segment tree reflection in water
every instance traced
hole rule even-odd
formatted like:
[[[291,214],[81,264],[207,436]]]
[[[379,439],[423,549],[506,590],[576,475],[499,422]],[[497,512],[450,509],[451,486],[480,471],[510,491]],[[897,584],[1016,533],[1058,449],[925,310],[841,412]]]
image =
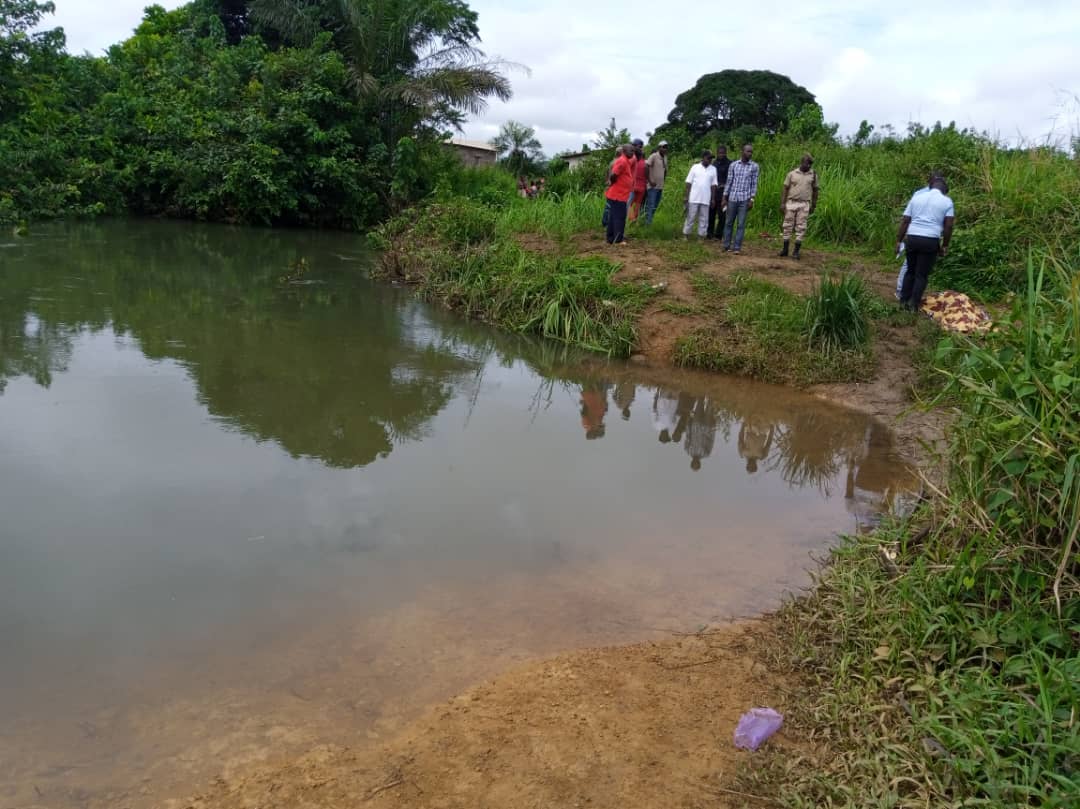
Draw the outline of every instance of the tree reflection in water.
[[[8,379],[27,375],[44,387],[68,366],[79,335],[107,329],[134,338],[147,358],[175,360],[189,372],[201,402],[220,423],[261,440],[276,442],[295,457],[314,457],[334,467],[360,467],[391,452],[395,444],[422,438],[432,418],[460,393],[468,397],[470,413],[481,393],[486,368],[522,363],[542,379],[528,407],[534,415],[549,407],[558,388],[577,398],[581,432],[590,442],[607,436],[610,401],[622,421],[629,421],[636,401],[651,402],[652,422],[660,443],[682,445],[691,469],[698,472],[721,444],[732,443],[747,473],[775,472],[793,487],[813,486],[828,497],[846,469],[845,496],[851,501],[883,497],[896,472],[888,460],[889,433],[869,420],[764,387],[726,379],[703,392],[651,385],[639,400],[634,368],[620,363],[582,362],[582,353],[557,343],[504,335],[419,304],[411,296],[359,281],[357,238],[343,234],[294,233],[148,222],[116,222],[56,229],[6,252],[0,307],[0,395]]]

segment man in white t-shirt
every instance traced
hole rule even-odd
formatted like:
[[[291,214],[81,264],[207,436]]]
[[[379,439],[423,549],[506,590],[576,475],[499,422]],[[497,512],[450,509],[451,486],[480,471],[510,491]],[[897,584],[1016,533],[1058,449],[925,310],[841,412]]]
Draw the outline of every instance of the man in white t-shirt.
[[[715,204],[715,198],[718,182],[715,167],[711,166],[712,154],[707,149],[702,156],[701,162],[692,166],[686,178],[686,191],[685,195],[686,217],[683,230],[684,239],[687,239],[696,220],[698,237],[705,238],[707,231],[709,207]]]
[[[904,278],[908,269],[908,262],[905,255],[897,277],[895,292],[895,296],[897,300],[901,299]],[[941,173],[937,171],[932,171],[929,176],[926,186],[915,191],[914,196],[927,192],[931,189],[935,179],[944,179]],[[906,248],[900,246],[895,258],[899,258]]]
[[[934,178],[929,191],[915,192],[904,212],[897,238],[896,252],[904,243],[907,257],[908,271],[905,275],[901,291],[900,304],[913,312],[919,309],[928,281],[928,277],[938,256],[946,255],[953,230],[955,215],[954,203],[947,195],[948,187],[942,178]]]

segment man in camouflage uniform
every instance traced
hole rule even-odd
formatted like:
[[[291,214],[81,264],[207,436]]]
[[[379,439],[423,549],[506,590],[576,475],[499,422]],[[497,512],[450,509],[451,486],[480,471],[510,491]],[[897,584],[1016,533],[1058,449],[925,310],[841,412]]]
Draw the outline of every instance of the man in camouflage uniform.
[[[779,257],[788,257],[790,239],[793,232],[795,236],[795,245],[792,257],[800,260],[801,243],[805,235],[808,218],[815,210],[818,198],[819,188],[816,172],[812,170],[813,158],[808,152],[802,156],[799,167],[789,172],[785,178],[781,202],[781,210],[784,216],[783,225],[783,246]]]

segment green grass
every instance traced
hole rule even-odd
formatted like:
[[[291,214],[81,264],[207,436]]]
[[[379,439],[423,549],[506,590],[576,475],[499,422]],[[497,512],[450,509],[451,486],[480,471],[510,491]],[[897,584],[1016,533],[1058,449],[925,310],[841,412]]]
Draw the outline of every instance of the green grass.
[[[734,374],[748,375],[767,381],[808,385],[826,382],[865,380],[872,375],[875,365],[869,347],[869,333],[865,330],[859,341],[851,345],[827,346],[812,338],[814,323],[807,320],[812,301],[770,283],[748,276],[737,276],[727,283],[703,273],[695,273],[690,280],[695,293],[715,321],[690,333],[676,341],[674,361],[678,365]],[[865,323],[864,302],[867,296],[861,295],[856,300],[857,311]]]
[[[924,185],[930,169],[946,173],[957,208],[957,224],[949,255],[939,261],[931,280],[932,288],[956,288],[984,301],[998,300],[1006,291],[1023,292],[1024,282],[1023,262],[1028,250],[1050,242],[1080,243],[1080,173],[1073,158],[1048,148],[1010,149],[974,135],[945,127],[905,139],[888,139],[872,146],[854,147],[836,143],[809,144],[782,136],[756,142],[754,159],[762,166],[757,201],[747,220],[747,238],[753,242],[761,233],[778,236],[781,228],[780,199],[784,177],[808,147],[813,154],[822,189],[818,207],[808,223],[807,246],[891,257],[899,217],[912,192]],[[603,202],[603,168],[581,172],[555,183],[562,191],[534,201],[517,200],[505,210],[502,233],[530,230],[564,240],[581,231],[598,230]],[[632,238],[664,244],[681,238],[683,181],[696,156],[672,154],[665,194],[651,228],[632,228]],[[832,269],[847,270],[838,258]]]
[[[766,651],[775,666],[800,678],[787,716],[795,734],[815,739],[805,755],[793,759],[775,751],[758,756],[758,766],[741,772],[737,788],[771,796],[784,807],[968,807],[1074,809],[1080,802],[1080,416],[1080,265],[1046,257],[1028,262],[1027,291],[999,332],[975,340],[943,339],[934,359],[957,415],[933,498],[907,519],[896,518],[871,535],[846,538],[808,594],[791,602],[775,616]]]
[[[511,331],[534,334],[615,356],[628,356],[635,343],[634,319],[654,292],[648,285],[620,284],[610,280],[619,267],[603,258],[582,258],[542,256],[522,249],[510,242],[457,256],[451,254],[431,266],[420,287],[423,293],[444,302],[467,316],[484,320]]]
[[[703,310],[701,306],[683,301],[668,300],[663,302],[660,306],[662,310],[671,314],[682,316],[690,316],[700,314]]]
[[[645,304],[657,292],[646,284],[617,283],[611,279],[620,266],[602,257],[542,254],[523,249],[512,239],[498,239],[497,234],[504,221],[496,210],[457,197],[425,208],[421,226],[412,216],[392,219],[370,237],[381,250],[382,274],[415,283],[422,295],[441,302],[467,316],[489,322],[509,331],[538,335],[614,356],[628,356],[636,342],[635,319]]]
[[[869,342],[869,325],[868,304],[872,297],[859,276],[845,275],[838,278],[830,276],[823,277],[809,299],[805,314],[805,324],[810,345],[827,355],[840,351],[862,349]]]

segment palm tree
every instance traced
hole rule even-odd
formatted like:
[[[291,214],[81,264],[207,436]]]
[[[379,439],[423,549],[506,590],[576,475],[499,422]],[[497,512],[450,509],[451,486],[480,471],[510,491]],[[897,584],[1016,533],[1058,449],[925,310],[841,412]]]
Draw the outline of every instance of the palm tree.
[[[307,47],[328,31],[334,48],[344,55],[358,99],[368,101],[388,145],[422,125],[436,128],[459,127],[466,115],[484,112],[489,98],[508,100],[513,90],[503,71],[516,66],[498,59],[488,59],[478,45],[477,15],[461,0],[251,0],[250,11],[256,21],[280,33],[286,42]]]
[[[503,124],[498,135],[489,142],[509,170],[516,175],[528,171],[534,167],[537,162],[543,159],[541,142],[535,137],[535,129],[510,119]]]

